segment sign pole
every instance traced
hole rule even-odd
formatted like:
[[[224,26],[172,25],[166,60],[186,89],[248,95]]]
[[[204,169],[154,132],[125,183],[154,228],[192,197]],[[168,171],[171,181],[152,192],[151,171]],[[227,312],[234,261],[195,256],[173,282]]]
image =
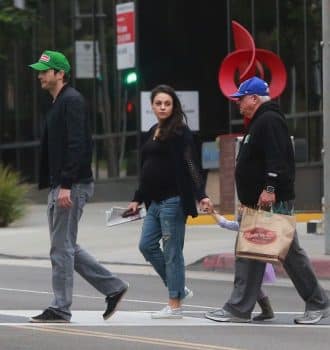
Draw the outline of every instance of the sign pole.
[[[330,71],[329,67],[330,57],[330,0],[322,0],[322,40],[323,54],[322,58],[323,70],[323,138],[324,156],[323,160],[324,172],[324,220],[325,242],[325,253],[330,255],[330,142],[329,138],[330,130],[330,97],[329,93],[330,89]]]

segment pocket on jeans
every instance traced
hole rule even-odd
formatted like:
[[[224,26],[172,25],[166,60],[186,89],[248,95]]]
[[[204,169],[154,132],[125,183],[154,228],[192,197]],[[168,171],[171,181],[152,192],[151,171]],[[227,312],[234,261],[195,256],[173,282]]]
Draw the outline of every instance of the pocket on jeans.
[[[78,205],[81,210],[87,202],[89,201],[92,196],[94,192],[94,186],[91,182],[91,184],[79,184],[78,197]]]
[[[160,207],[163,218],[164,216],[169,217],[175,217],[182,211],[181,200],[179,196],[175,196],[177,197],[172,197],[163,201],[161,206]]]

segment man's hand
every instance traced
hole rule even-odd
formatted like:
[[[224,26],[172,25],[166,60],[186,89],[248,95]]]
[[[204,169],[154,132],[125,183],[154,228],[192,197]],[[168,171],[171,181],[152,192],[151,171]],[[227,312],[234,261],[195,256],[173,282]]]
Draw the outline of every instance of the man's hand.
[[[58,206],[64,208],[68,208],[72,207],[73,204],[71,200],[71,190],[69,189],[65,189],[61,188],[59,192],[58,199],[57,197],[58,205]]]
[[[268,208],[272,206],[276,201],[276,198],[275,193],[270,193],[265,190],[263,190],[259,197],[258,204],[259,207],[264,208]]]
[[[206,212],[210,214],[213,213],[214,208],[213,205],[212,201],[209,198],[205,197],[207,198],[203,198],[199,203],[200,210],[203,212]]]

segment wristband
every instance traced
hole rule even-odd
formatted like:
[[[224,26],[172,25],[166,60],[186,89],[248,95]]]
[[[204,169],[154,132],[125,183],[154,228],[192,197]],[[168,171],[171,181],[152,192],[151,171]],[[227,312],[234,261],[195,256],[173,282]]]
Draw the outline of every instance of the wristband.
[[[275,188],[272,186],[266,186],[266,189],[265,189],[267,193],[274,193],[275,192]]]

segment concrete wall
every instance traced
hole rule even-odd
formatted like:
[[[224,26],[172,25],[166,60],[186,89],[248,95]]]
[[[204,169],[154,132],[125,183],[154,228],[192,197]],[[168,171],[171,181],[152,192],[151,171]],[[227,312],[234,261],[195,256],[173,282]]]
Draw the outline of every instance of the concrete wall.
[[[296,168],[296,178],[295,189],[296,193],[295,208],[298,211],[321,211],[321,201],[323,193],[323,167],[320,165],[298,165]],[[221,197],[220,188],[221,190],[220,181],[220,174],[215,170],[208,172],[206,191],[214,203],[218,206],[221,202]]]
[[[296,194],[295,209],[299,211],[321,211],[321,199],[323,195],[323,165],[305,165],[303,166],[297,165],[296,170],[296,183],[295,188]]]
[[[296,199],[295,208],[299,211],[321,211],[321,201],[323,190],[323,167],[319,165],[297,166],[296,171]],[[137,177],[128,177],[130,178],[115,179],[96,182],[95,194],[92,200],[94,202],[121,201],[130,201],[137,186]],[[213,170],[208,173],[207,186],[206,191],[213,201],[218,205],[220,202],[220,184],[219,173]],[[33,203],[46,203],[47,199],[47,190],[39,191],[34,184],[32,185],[28,197],[29,201]]]
[[[137,187],[137,177],[128,177],[126,178],[122,178],[107,180],[97,181],[95,188],[95,193],[91,201],[92,202],[125,201],[123,202],[128,202],[132,200],[135,191]],[[29,202],[39,204],[43,204],[47,202],[47,197],[48,189],[39,191],[36,186],[37,185],[32,185],[28,195]]]

